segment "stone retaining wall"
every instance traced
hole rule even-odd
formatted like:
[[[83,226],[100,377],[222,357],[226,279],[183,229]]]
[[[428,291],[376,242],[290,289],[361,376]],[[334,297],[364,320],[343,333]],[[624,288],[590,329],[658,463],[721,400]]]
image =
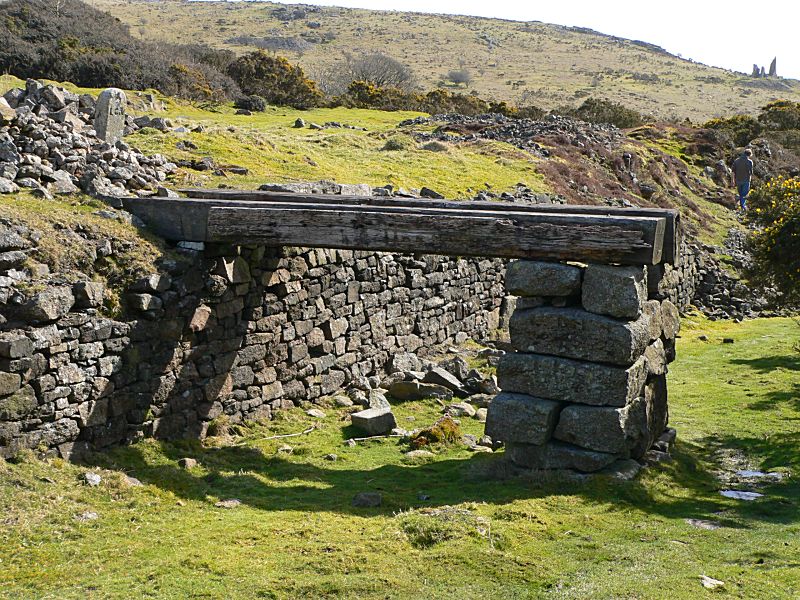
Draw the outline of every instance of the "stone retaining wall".
[[[498,367],[498,385],[503,391],[490,403],[485,431],[493,440],[505,442],[507,458],[517,466],[529,469],[566,469],[588,472],[601,470],[620,460],[641,458],[665,432],[668,418],[666,373],[668,363],[675,359],[675,340],[679,327],[678,308],[668,299],[648,299],[648,284],[669,294],[670,271],[652,269],[648,280],[648,268],[595,265],[584,267],[554,263],[520,261],[508,264],[506,287],[518,297],[509,330],[514,352],[502,357]]]
[[[396,351],[427,352],[438,345],[484,337],[500,327],[504,296],[504,261],[327,250],[236,248],[209,249],[188,268],[168,262],[165,272],[139,280],[125,297],[130,317],[114,320],[97,314],[103,291],[91,283],[48,287],[23,306],[2,305],[7,322],[0,336],[0,456],[9,456],[21,448],[56,448],[67,457],[88,446],[103,447],[144,436],[169,437],[202,436],[211,420],[226,414],[231,422],[270,417],[272,412],[308,400],[313,401],[347,386],[368,387],[367,377],[383,374],[384,365]]]

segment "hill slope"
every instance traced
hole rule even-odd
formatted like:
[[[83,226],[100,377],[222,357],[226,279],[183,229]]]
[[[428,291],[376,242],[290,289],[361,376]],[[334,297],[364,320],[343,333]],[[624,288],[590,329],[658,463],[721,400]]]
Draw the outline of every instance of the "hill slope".
[[[780,98],[800,101],[800,81],[779,79],[762,80],[684,60],[648,44],[609,36],[588,30],[531,22],[527,23],[473,17],[283,5],[266,2],[187,2],[183,0],[86,0],[89,4],[110,12],[131,27],[132,34],[145,39],[175,42],[199,41],[241,52],[253,49],[252,43],[263,44],[298,62],[313,76],[318,76],[334,62],[342,60],[346,52],[382,51],[412,66],[422,88],[436,87],[448,71],[464,66],[474,77],[470,89],[500,100],[518,101],[524,96],[544,108],[578,104],[586,95],[605,97],[657,117],[699,120],[742,112],[753,113],[768,102]]]

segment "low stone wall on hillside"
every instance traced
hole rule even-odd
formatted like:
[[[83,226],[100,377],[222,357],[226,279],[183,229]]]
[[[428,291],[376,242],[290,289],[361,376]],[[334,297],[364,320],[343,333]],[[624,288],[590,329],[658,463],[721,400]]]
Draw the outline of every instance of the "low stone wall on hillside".
[[[226,414],[231,422],[270,417],[273,411],[307,400],[313,401],[347,386],[368,386],[368,376],[380,375],[394,353],[404,351],[424,353],[439,345],[484,337],[501,326],[504,291],[504,261],[325,250],[245,248],[209,248],[188,268],[167,261],[164,272],[142,279],[124,296],[131,317],[114,321],[97,313],[103,294],[101,285],[87,282],[47,287],[20,307],[3,296],[4,331],[0,335],[0,456],[10,456],[22,448],[52,448],[67,458],[87,447],[99,448],[147,436],[170,438],[203,435],[211,420]]]

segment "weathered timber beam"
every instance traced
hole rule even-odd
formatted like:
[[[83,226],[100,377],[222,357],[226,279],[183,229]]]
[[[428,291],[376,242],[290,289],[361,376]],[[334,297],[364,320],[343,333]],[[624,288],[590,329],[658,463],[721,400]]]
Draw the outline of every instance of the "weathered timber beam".
[[[217,240],[214,232],[206,227],[211,211],[217,208],[241,208],[278,210],[311,214],[326,210],[335,213],[347,211],[357,214],[379,214],[386,224],[399,215],[411,223],[423,216],[438,218],[442,227],[455,218],[473,218],[484,227],[488,218],[491,222],[512,219],[518,227],[547,224],[563,227],[600,227],[609,231],[609,236],[602,249],[614,244],[614,238],[620,231],[637,232],[642,246],[635,255],[629,252],[619,261],[606,261],[642,264],[654,264],[660,262],[665,219],[648,217],[523,213],[508,213],[489,211],[473,211],[425,208],[415,209],[403,206],[380,207],[306,203],[229,201],[194,199],[128,198],[123,201],[126,209],[138,215],[160,235],[172,240],[223,241],[245,243],[271,243],[281,245],[261,238],[251,242],[244,242],[234,239]],[[457,252],[439,250],[439,253],[509,256],[509,254],[490,254],[486,251],[467,252],[462,246]],[[301,245],[295,242],[290,245],[323,246],[334,247],[322,236],[316,244],[306,237]],[[562,260],[590,260],[583,255],[579,256],[564,247]],[[369,249],[403,250],[395,247]],[[534,258],[529,249],[525,256]],[[352,247],[341,244],[335,247]]]
[[[642,217],[617,218],[604,216],[515,214],[500,217],[455,215],[340,208],[310,209],[223,207],[210,207],[205,241],[280,246],[303,246],[469,256],[479,256],[633,264],[654,264],[659,262],[664,230],[664,220]]]
[[[260,191],[191,188],[178,190],[191,198],[261,202],[282,202],[295,203],[300,202],[341,205],[448,209],[460,211],[526,212],[582,214],[618,216],[635,216],[661,218],[665,218],[665,229],[662,261],[676,265],[679,257],[681,229],[680,214],[678,210],[670,209],[633,207],[629,208],[582,205],[535,204],[522,202],[434,200],[428,199],[373,197],[324,194],[306,194]]]

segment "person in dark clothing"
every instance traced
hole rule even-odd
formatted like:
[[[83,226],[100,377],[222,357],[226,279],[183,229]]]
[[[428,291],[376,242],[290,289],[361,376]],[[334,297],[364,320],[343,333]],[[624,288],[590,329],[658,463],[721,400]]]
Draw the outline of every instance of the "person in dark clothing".
[[[753,171],[752,151],[748,148],[733,162],[733,172],[735,183],[737,189],[739,202],[741,210],[746,210],[746,201],[750,190]]]

